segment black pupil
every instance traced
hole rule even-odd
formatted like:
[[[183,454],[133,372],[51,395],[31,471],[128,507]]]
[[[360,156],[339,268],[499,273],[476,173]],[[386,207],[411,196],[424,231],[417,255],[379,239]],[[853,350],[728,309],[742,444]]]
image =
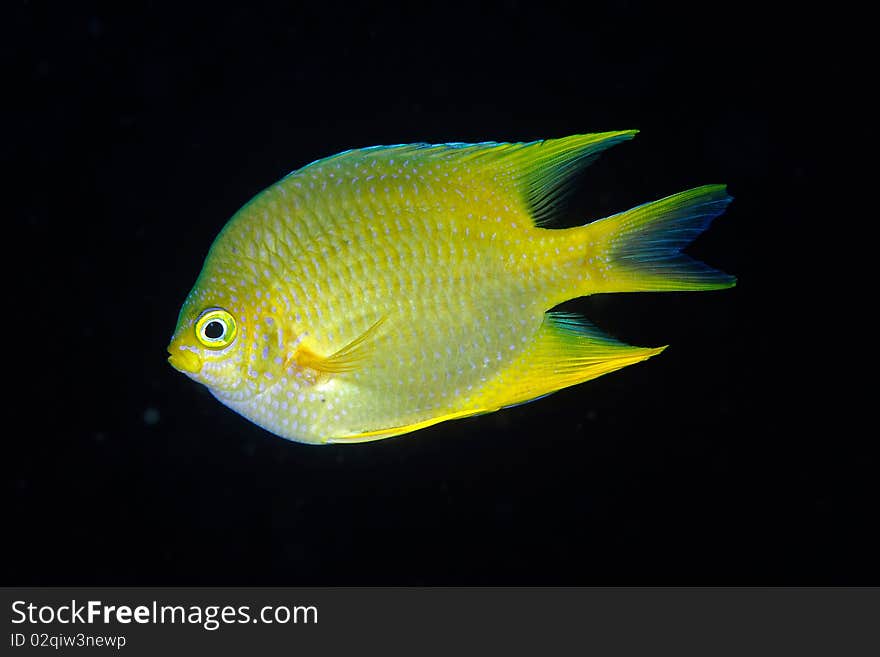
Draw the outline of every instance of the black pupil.
[[[205,327],[204,332],[206,337],[210,339],[218,339],[223,335],[224,331],[224,327],[222,323],[215,320],[211,320]]]

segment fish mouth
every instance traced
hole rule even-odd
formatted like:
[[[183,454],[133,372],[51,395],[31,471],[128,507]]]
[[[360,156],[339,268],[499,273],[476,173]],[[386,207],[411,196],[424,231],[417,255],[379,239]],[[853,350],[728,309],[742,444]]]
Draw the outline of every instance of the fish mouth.
[[[199,355],[181,346],[176,351],[169,345],[168,350],[169,354],[168,361],[175,369],[181,372],[189,374],[195,374],[199,372],[202,366],[202,362]]]

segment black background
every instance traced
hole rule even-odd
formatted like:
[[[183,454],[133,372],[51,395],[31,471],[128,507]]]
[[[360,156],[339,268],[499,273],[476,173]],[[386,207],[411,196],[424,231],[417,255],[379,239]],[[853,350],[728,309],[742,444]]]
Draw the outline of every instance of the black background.
[[[876,468],[865,431],[852,428],[832,406],[837,382],[823,368],[839,358],[838,340],[814,304],[823,281],[834,278],[807,240],[825,219],[812,204],[817,62],[808,60],[807,25],[792,12],[780,21],[761,8],[737,4],[587,3],[580,9],[516,2],[437,7],[293,2],[271,5],[13,3],[4,48],[14,67],[5,108],[4,160],[13,165],[7,210],[7,377],[15,394],[6,396],[7,515],[2,580],[6,584],[879,584],[871,526],[877,519],[865,477]],[[518,408],[355,447],[314,447],[282,441],[237,416],[166,364],[165,347],[212,238],[246,199],[295,168],[349,147],[416,141],[516,141],[628,128],[641,129],[639,137],[610,151],[587,171],[562,225],[574,225],[697,185],[724,181],[737,200],[689,252],[740,278],[738,288],[722,292],[598,296],[566,303],[627,343],[672,346],[658,358]]]

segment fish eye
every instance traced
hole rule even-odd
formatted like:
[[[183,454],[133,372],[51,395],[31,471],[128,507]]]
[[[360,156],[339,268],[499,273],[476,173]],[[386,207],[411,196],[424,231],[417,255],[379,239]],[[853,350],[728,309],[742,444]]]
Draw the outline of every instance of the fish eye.
[[[197,320],[195,328],[196,336],[201,344],[211,349],[221,349],[232,343],[236,334],[236,324],[232,315],[222,308],[211,308],[203,312]]]

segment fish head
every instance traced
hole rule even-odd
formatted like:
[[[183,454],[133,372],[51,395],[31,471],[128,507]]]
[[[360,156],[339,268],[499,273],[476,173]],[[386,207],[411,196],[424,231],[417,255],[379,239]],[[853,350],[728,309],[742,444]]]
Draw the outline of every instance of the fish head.
[[[275,253],[266,249],[264,237],[253,217],[262,217],[262,212],[255,213],[253,201],[239,211],[227,224],[212,244],[196,282],[180,309],[177,324],[168,348],[169,362],[174,368],[208,387],[214,396],[224,402],[246,403],[285,379],[290,364],[289,357],[299,342],[295,334],[290,302],[283,293],[278,276],[279,266],[272,259]]]
[[[202,286],[197,282],[181,308],[175,330],[167,349],[169,354],[168,361],[176,369],[194,380],[207,386],[216,397],[244,401],[263,392],[282,378],[285,365],[284,334],[280,328],[280,319],[268,313],[265,304],[257,303],[239,292],[235,294],[210,285]]]
[[[232,392],[240,388],[243,383],[239,365],[246,350],[246,327],[242,320],[246,318],[235,308],[230,308],[218,300],[205,299],[207,295],[191,293],[181,309],[173,336],[168,347],[168,361],[177,370],[214,390],[225,392]]]

